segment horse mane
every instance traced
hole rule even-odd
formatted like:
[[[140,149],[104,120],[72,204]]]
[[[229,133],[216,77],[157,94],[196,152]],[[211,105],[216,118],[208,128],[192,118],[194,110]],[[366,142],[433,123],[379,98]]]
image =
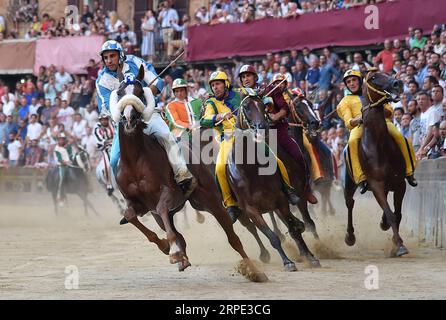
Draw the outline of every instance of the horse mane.
[[[155,100],[152,92],[150,88],[143,88],[144,95],[147,105],[144,104],[140,98],[133,94],[125,94],[120,100],[118,94],[118,90],[111,91],[110,100],[110,110],[112,117],[113,121],[118,122],[120,121],[122,111],[124,110],[125,106],[130,104],[135,107],[136,111],[142,114],[144,121],[149,121],[155,109]]]

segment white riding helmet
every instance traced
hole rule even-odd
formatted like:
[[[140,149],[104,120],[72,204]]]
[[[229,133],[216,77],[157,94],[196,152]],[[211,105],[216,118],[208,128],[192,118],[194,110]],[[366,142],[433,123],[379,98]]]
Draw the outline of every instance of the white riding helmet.
[[[126,55],[123,48],[122,47],[117,41],[113,40],[108,40],[103,44],[99,53],[103,61],[103,53],[106,51],[118,51],[119,53],[119,62],[120,64],[123,63],[126,58]]]

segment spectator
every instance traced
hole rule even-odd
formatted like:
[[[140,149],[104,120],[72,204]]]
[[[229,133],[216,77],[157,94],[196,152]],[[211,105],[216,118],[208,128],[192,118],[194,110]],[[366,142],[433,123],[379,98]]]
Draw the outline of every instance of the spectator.
[[[327,90],[331,89],[333,84],[337,82],[340,79],[341,75],[340,71],[337,69],[331,64],[329,64],[325,55],[321,55],[319,59],[320,63],[320,66],[319,71],[320,69],[319,88],[322,90]]]
[[[68,102],[66,100],[62,100],[61,105],[61,107],[57,115],[57,120],[59,124],[63,124],[65,128],[69,131],[73,130],[72,129],[73,124],[74,120],[73,121],[73,116],[75,113],[74,109],[70,106],[68,106]]]
[[[189,25],[189,19],[188,15],[184,15],[182,19],[183,23],[181,26],[173,22],[172,27],[178,32],[180,32],[181,36],[179,40],[172,40],[170,41],[167,49],[167,53],[168,57],[172,58],[177,56],[180,52],[184,50],[185,46],[188,42],[187,34],[187,30]],[[177,49],[177,51],[173,52],[174,49]]]
[[[311,60],[316,59],[318,59],[316,55],[312,53],[308,47],[304,47],[302,50],[303,60],[307,66],[310,66],[311,64]]]
[[[29,115],[29,106],[26,98],[24,97],[23,96],[20,100],[20,106],[18,114],[20,120],[28,121]]]
[[[429,94],[423,91],[417,94],[417,102],[420,108],[421,112],[420,120],[421,132],[421,144],[420,148],[416,154],[417,155],[417,159],[421,159],[426,156],[429,150],[427,147],[431,141],[433,136],[433,127],[435,123],[439,122],[441,118],[434,108],[431,107],[431,100]]]
[[[14,95],[10,93],[8,87],[5,88],[5,93],[2,97],[1,99],[3,104],[3,112],[6,116],[11,115],[15,107],[14,99]]]
[[[59,71],[55,73],[55,80],[56,90],[60,92],[61,90],[62,92],[62,87],[63,85],[67,85],[73,81],[73,79],[70,74],[66,72],[64,66],[61,66]]]
[[[410,125],[412,118],[411,114],[409,113],[404,113],[401,120],[401,125],[399,130],[403,136],[407,139],[410,139]]]
[[[99,116],[97,111],[93,104],[88,104],[85,111],[84,112],[83,117],[87,122],[88,127],[93,128],[98,121],[98,116]]]
[[[314,58],[310,61],[310,67],[308,70],[306,78],[307,84],[305,91],[309,94],[314,90],[318,88],[319,84],[320,75],[319,62],[318,57]]]
[[[74,137],[79,141],[81,141],[84,136],[86,135],[87,121],[83,119],[80,113],[75,113],[74,118],[73,126],[72,131]]]
[[[35,166],[43,160],[43,149],[39,147],[38,143],[39,139],[32,139],[29,147],[25,149],[25,166]]]
[[[177,23],[179,19],[177,11],[171,6],[170,6],[168,1],[164,1],[161,6],[161,10],[158,17],[158,21],[161,25],[163,42],[165,51],[167,49],[170,41],[173,40],[173,32],[174,30],[172,24]]]
[[[353,59],[354,63],[351,69],[354,70],[363,72],[362,71],[364,70],[361,70],[361,64],[364,66],[366,70],[371,67],[367,62],[363,61],[363,57],[361,53],[357,52],[355,52],[353,56]]]
[[[25,140],[27,143],[32,140],[37,139],[39,139],[42,133],[42,126],[37,120],[37,114],[32,114],[30,118],[30,121],[27,127],[27,131],[26,140]]]
[[[375,61],[376,64],[382,64],[381,68],[380,68],[383,72],[388,73],[392,70],[394,61],[394,59],[393,55],[395,51],[392,47],[392,42],[388,39],[387,38],[384,42],[384,50],[383,50],[377,54]]]
[[[440,42],[435,45],[434,46],[434,52],[439,55],[441,56],[442,55],[446,52],[446,30],[442,32],[440,36]]]
[[[438,85],[434,85],[431,91],[431,93],[432,107],[440,118],[443,116],[443,100],[444,98],[443,89],[440,85],[436,84]]]
[[[394,113],[393,118],[394,116],[393,122],[396,127],[400,132],[401,130],[401,123],[404,112],[404,109],[400,107],[398,107],[394,109]]]
[[[210,22],[210,18],[209,13],[204,5],[197,10],[195,14],[195,18],[197,22],[197,24],[207,24]]]
[[[22,146],[23,146],[21,137],[19,136],[15,137],[13,133],[11,133],[9,139],[10,137],[10,141],[7,145],[9,165],[11,167],[16,167],[19,165],[19,161],[22,151]]]
[[[440,124],[439,128],[440,132],[440,139],[439,143],[440,147],[440,156],[442,157],[446,156],[446,120],[443,120]],[[441,141],[443,141],[443,143],[441,146]]]
[[[410,125],[410,137],[412,141],[412,144],[414,148],[414,152],[416,153],[419,149],[421,145],[421,125],[420,121],[421,111],[418,106],[417,101],[415,98],[408,103],[408,110],[412,117],[412,119]]]
[[[5,143],[7,138],[8,138],[8,123],[6,122],[6,118],[5,114],[1,113],[0,114],[0,145],[4,144]]]
[[[53,76],[51,76],[48,83],[45,84],[44,87],[45,98],[50,100],[52,105],[53,103],[54,105],[56,97],[57,93],[55,81],[55,77]]]
[[[155,53],[155,31],[157,23],[152,10],[148,10],[145,15],[142,19],[141,29],[143,38],[141,46],[141,54],[144,59],[151,62],[153,61],[153,57]]]
[[[423,37],[423,30],[420,28],[415,28],[414,31],[414,39],[410,44],[410,49],[417,48],[422,49],[420,50],[424,49],[425,44],[426,46],[427,38],[425,37]]]

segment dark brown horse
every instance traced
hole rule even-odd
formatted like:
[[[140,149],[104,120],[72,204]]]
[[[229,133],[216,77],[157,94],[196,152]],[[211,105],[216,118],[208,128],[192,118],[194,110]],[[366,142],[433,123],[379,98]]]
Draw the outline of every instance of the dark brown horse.
[[[195,209],[210,212],[217,220],[225,232],[231,246],[242,256],[243,260],[254,274],[253,281],[266,281],[267,277],[252,264],[245,252],[239,238],[234,232],[231,220],[222,205],[213,177],[200,161],[188,165],[189,169],[198,181],[198,185],[188,199],[186,199],[180,187],[175,183],[172,170],[165,151],[155,138],[147,136],[143,131],[147,126],[140,109],[138,101],[145,101],[147,106],[143,114],[147,114],[146,109],[151,107],[152,111],[155,104],[153,96],[150,89],[142,88],[141,82],[144,77],[144,69],[141,67],[137,76],[137,81],[132,85],[122,82],[117,92],[116,103],[125,95],[132,98],[127,100],[123,99],[120,104],[111,105],[111,109],[118,110],[120,115],[119,130],[120,152],[121,156],[116,179],[121,192],[126,200],[128,207],[124,214],[125,219],[136,227],[147,237],[150,242],[154,242],[162,252],[169,255],[171,263],[178,263],[180,272],[190,265],[186,252],[186,243],[184,238],[177,230],[173,222],[174,214],[183,208],[184,204],[188,200]],[[149,211],[155,211],[154,218],[167,235],[167,239],[161,239],[139,221],[138,217],[147,213]],[[124,101],[133,101],[137,101],[136,105]],[[122,81],[122,74],[118,75]]]
[[[402,91],[402,83],[382,73],[376,72],[369,72],[364,80],[363,89],[363,104],[362,108],[363,126],[363,132],[359,149],[360,162],[369,183],[369,188],[383,211],[381,227],[384,231],[392,227],[394,244],[393,255],[401,256],[409,252],[399,234],[399,227],[402,216],[401,209],[406,188],[405,177],[405,164],[402,153],[394,140],[390,135],[387,128],[384,104],[399,100],[398,96]],[[345,188],[344,195],[348,212],[348,224],[345,242],[350,246],[354,245],[356,240],[354,233],[352,216],[354,204],[353,196],[357,187],[348,173],[345,173]],[[387,201],[388,191],[394,191],[394,213],[391,209]]]
[[[312,266],[320,266],[319,262],[309,250],[302,237],[305,227],[303,223],[291,213],[287,196],[282,191],[282,181],[277,168],[271,173],[261,174],[266,165],[264,159],[260,159],[260,155],[269,154],[270,161],[275,161],[275,157],[263,139],[268,137],[262,135],[263,130],[268,130],[269,126],[262,101],[258,96],[246,96],[242,100],[238,114],[232,152],[228,158],[227,171],[230,186],[235,195],[242,210],[256,226],[260,230],[267,236],[273,247],[280,253],[286,271],[293,271],[297,270],[294,263],[286,255],[281,245],[280,239],[269,227],[263,218],[262,214],[273,211],[277,213],[280,219],[287,225],[289,233],[296,243],[302,256],[308,260]]]
[[[320,133],[321,129],[320,125],[321,121],[318,114],[314,111],[313,103],[305,97],[297,97],[291,107],[291,113],[292,121],[298,125],[292,128],[293,135],[303,151],[310,166],[312,163],[308,152],[304,145],[303,139],[303,135],[305,135],[316,155],[316,159],[319,163],[323,175],[324,176],[313,182],[313,188],[321,194],[321,210],[323,214],[335,215],[335,210],[330,200],[332,183],[335,179],[335,166],[333,154],[327,146],[322,142]]]

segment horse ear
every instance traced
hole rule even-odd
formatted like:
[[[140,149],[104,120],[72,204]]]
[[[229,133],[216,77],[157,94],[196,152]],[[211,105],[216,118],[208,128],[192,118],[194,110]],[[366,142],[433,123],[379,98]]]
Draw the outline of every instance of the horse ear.
[[[142,64],[141,65],[138,72],[137,78],[140,82],[141,81],[144,79],[144,68]]]

